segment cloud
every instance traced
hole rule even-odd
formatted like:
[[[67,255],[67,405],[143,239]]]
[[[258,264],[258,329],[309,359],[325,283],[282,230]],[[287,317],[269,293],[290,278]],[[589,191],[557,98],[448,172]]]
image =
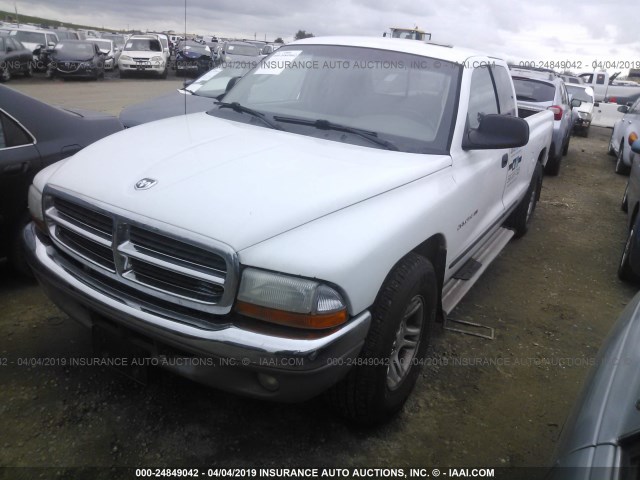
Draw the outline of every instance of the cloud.
[[[635,60],[640,58],[640,40],[637,36],[637,21],[634,15],[623,15],[619,13],[629,10],[628,2],[620,0],[601,1],[597,0],[539,0],[535,2],[505,2],[501,0],[432,0],[425,2],[410,0],[326,0],[322,1],[300,0],[219,0],[212,2],[205,0],[186,0],[186,32],[244,38],[274,39],[278,36],[290,41],[299,29],[319,35],[368,35],[379,36],[391,26],[419,27],[433,34],[433,41],[477,49],[492,55],[514,58],[542,60],[556,58],[609,58],[616,52],[616,59]],[[166,0],[110,0],[17,0],[20,13],[115,29],[185,30],[185,3]],[[13,1],[0,0],[0,10],[13,11]]]

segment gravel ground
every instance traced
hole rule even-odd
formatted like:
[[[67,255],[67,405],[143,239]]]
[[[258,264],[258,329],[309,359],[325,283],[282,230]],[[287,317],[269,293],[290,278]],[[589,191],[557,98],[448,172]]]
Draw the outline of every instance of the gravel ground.
[[[496,331],[493,340],[437,329],[426,367],[414,393],[399,416],[385,426],[366,430],[353,428],[331,415],[320,398],[299,405],[282,405],[247,399],[213,390],[158,370],[144,387],[108,368],[52,365],[22,365],[22,359],[91,357],[90,334],[55,308],[36,285],[16,279],[0,263],[0,467],[102,467],[91,477],[110,478],[116,475],[111,467],[225,466],[232,467],[286,467],[294,465],[353,467],[537,467],[548,465],[565,419],[601,343],[615,319],[637,290],[617,280],[616,270],[625,237],[625,220],[619,206],[626,179],[613,173],[613,160],[605,154],[610,130],[593,127],[589,138],[573,137],[559,177],[545,177],[541,199],[527,236],[512,241],[454,312],[451,318],[479,323]],[[102,82],[53,82],[37,78],[27,81],[16,79],[9,86],[54,103],[118,113],[124,105],[177,88],[178,80],[106,80]],[[7,478],[36,476],[32,470],[6,469],[0,471]],[[62,470],[36,471],[44,478],[69,475]]]

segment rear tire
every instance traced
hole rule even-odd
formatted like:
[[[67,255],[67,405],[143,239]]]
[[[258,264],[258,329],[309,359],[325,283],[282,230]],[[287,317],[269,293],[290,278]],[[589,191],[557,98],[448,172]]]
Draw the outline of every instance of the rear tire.
[[[537,162],[531,182],[525,195],[518,205],[505,222],[505,227],[512,228],[515,232],[515,237],[519,238],[526,234],[528,230],[529,223],[534,213],[537,203],[539,199],[542,185],[543,171],[542,165]]]
[[[557,156],[555,152],[555,146],[551,145],[550,149],[547,163],[544,168],[544,172],[548,175],[553,176],[557,176],[560,170],[561,156]]]
[[[371,309],[372,323],[357,363],[342,380],[327,393],[327,399],[338,413],[352,422],[362,425],[374,425],[384,422],[401,409],[414,387],[421,367],[419,360],[424,358],[428,345],[431,326],[435,318],[437,297],[437,282],[432,264],[426,258],[414,253],[409,253],[394,268],[387,277]]]

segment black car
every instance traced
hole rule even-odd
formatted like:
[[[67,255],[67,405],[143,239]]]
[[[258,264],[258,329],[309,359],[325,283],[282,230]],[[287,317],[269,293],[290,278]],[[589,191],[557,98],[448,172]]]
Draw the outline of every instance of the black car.
[[[96,79],[104,77],[104,69],[105,57],[96,44],[90,41],[72,40],[65,40],[58,43],[50,56],[50,61],[47,71],[47,77],[50,78],[58,77],[65,78],[75,77]]]
[[[21,73],[28,77],[32,76],[32,63],[33,55],[31,51],[27,49],[16,39],[10,36],[0,34],[0,81],[5,82],[9,81],[14,73]]]
[[[36,173],[51,164],[72,155],[91,143],[112,133],[122,130],[122,124],[113,116],[80,110],[72,111],[51,106],[4,86],[0,86],[0,257],[8,256],[11,263],[18,271],[27,272],[27,267],[22,260],[19,233],[22,226],[28,222],[27,201],[28,189]]]
[[[199,76],[213,68],[214,62],[214,57],[209,47],[192,41],[181,42],[177,45],[175,58],[174,69],[178,75],[187,75],[191,74]]]
[[[230,80],[235,77],[241,77],[251,69],[251,65],[238,63],[224,68],[217,68],[209,71],[184,88],[125,108],[121,113],[119,118],[123,125],[127,128],[152,121],[179,115],[207,111],[214,107],[214,103],[219,96],[224,94]]]

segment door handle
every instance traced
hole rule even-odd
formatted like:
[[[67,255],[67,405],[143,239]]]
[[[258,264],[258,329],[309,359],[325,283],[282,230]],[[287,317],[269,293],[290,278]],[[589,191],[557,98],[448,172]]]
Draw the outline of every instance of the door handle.
[[[24,162],[23,163],[19,163],[10,165],[4,167],[3,172],[3,173],[8,174],[14,174],[25,173],[28,169],[28,163]]]
[[[504,154],[502,158],[501,167],[503,168],[507,166],[508,162],[508,154]]]

